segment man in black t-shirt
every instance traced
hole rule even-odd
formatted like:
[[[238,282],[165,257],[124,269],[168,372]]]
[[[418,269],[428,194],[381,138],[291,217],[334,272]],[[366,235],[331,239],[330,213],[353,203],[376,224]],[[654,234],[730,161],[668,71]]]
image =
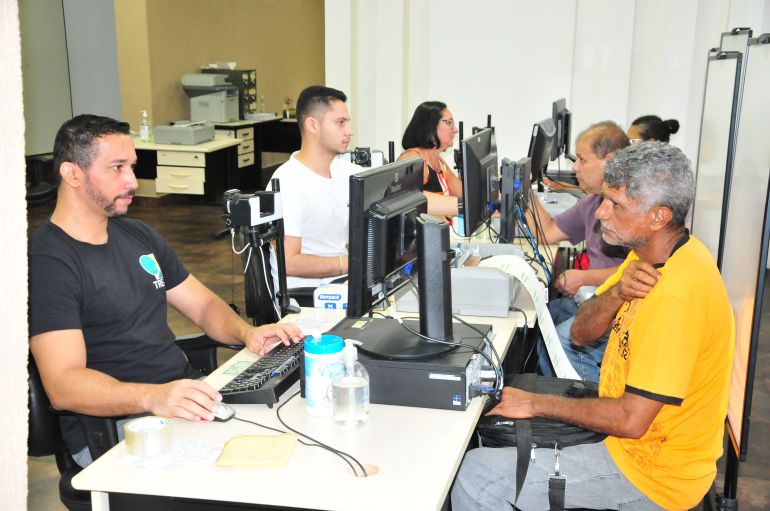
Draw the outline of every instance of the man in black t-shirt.
[[[213,339],[228,344],[242,344],[261,356],[269,345],[279,340],[286,343],[299,341],[302,333],[292,324],[277,324],[252,327],[236,315],[229,306],[188,272],[156,230],[136,220],[121,218],[126,212],[138,185],[133,170],[137,158],[127,124],[94,115],[80,115],[65,123],[56,135],[53,160],[61,180],[56,207],[51,218],[32,235],[29,246],[30,307],[29,316],[30,349],[39,369],[45,390],[55,408],[96,416],[123,416],[149,412],[156,415],[179,417],[196,421],[213,419],[213,406],[222,398],[216,390],[197,376],[174,341],[174,336],[167,324],[167,302],[190,319]],[[62,420],[63,434],[70,450],[82,465],[90,461],[82,431],[70,416]]]

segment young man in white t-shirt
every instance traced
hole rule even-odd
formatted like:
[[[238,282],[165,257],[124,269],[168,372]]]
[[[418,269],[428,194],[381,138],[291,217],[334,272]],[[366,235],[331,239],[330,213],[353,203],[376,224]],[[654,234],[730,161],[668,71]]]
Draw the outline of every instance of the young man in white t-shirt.
[[[289,160],[277,169],[272,178],[280,179],[280,189],[283,198],[285,262],[288,288],[314,287],[348,273],[348,222],[349,176],[364,169],[336,156],[346,152],[352,133],[345,94],[338,90],[322,86],[310,86],[302,91],[297,102],[297,120],[302,140],[300,150],[292,154]]]

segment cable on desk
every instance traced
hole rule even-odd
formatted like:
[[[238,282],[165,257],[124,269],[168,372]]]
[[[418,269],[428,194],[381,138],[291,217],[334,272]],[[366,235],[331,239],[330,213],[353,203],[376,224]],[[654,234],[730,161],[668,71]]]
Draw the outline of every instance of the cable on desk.
[[[356,477],[368,477],[368,473],[362,464],[352,455],[336,449],[313,438],[306,434],[294,429],[284,422],[280,415],[281,408],[299,394],[298,390],[276,408],[276,415],[280,423],[288,430],[298,435],[302,436],[315,443],[317,446],[327,450],[335,454],[344,460],[349,466]],[[351,463],[351,461],[357,465],[363,475],[359,475],[354,467]]]
[[[543,258],[538,249],[537,243],[534,239],[530,230],[526,223],[522,222],[522,226],[524,230],[525,234],[530,240],[533,247],[534,252],[538,262],[546,275],[546,280],[550,286],[551,280],[551,274]],[[517,208],[517,212],[520,219],[523,218],[523,214],[521,208]]]
[[[536,239],[541,240],[547,241],[542,225],[542,222],[539,214],[537,208],[531,208],[534,221],[535,225],[535,229]],[[544,247],[544,251],[548,259],[548,263],[553,266],[554,257],[549,246],[547,242]],[[523,214],[522,217],[523,220]]]
[[[389,318],[397,321],[401,326],[414,335],[423,340],[433,343],[466,348],[482,356],[495,371],[496,379],[496,387],[498,387],[502,381],[501,368],[495,364],[491,358],[482,350],[475,346],[468,344],[429,337],[412,328],[401,319],[390,303],[386,296],[385,302],[391,315]],[[471,326],[475,330],[480,333],[480,338],[484,340],[487,345],[491,346],[494,351],[491,342],[483,333]],[[412,276],[408,275],[409,282],[418,294],[420,292],[414,282]]]

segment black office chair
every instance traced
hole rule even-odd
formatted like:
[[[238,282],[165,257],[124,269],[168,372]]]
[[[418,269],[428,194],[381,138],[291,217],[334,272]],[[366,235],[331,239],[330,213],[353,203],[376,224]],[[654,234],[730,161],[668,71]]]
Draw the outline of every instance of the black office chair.
[[[62,503],[71,511],[91,510],[90,492],[77,490],[72,487],[71,479],[82,469],[74,460],[63,439],[59,424],[59,415],[66,412],[54,411],[44,390],[39,373],[31,353],[28,360],[29,390],[29,422],[28,455],[34,457],[54,455],[61,477],[59,483],[59,492]],[[86,433],[87,443],[93,459],[96,459],[118,443],[118,436],[115,417],[95,417],[74,413]],[[177,343],[185,353],[191,365],[205,375],[209,374],[217,367],[216,352],[217,347],[240,349],[240,346],[233,347],[217,343],[201,333],[177,338]]]

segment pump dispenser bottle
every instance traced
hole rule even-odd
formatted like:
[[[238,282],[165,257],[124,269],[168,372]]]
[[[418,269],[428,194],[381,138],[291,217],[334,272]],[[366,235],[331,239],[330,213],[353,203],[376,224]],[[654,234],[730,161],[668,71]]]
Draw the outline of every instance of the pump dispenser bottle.
[[[152,142],[152,126],[150,122],[148,112],[145,110],[141,111],[140,132],[140,140],[144,142]]]
[[[343,372],[333,380],[332,391],[333,417],[335,424],[350,428],[359,428],[365,426],[369,419],[369,376],[363,365],[358,361],[356,344],[362,344],[358,341],[345,339],[345,347],[343,351]]]

